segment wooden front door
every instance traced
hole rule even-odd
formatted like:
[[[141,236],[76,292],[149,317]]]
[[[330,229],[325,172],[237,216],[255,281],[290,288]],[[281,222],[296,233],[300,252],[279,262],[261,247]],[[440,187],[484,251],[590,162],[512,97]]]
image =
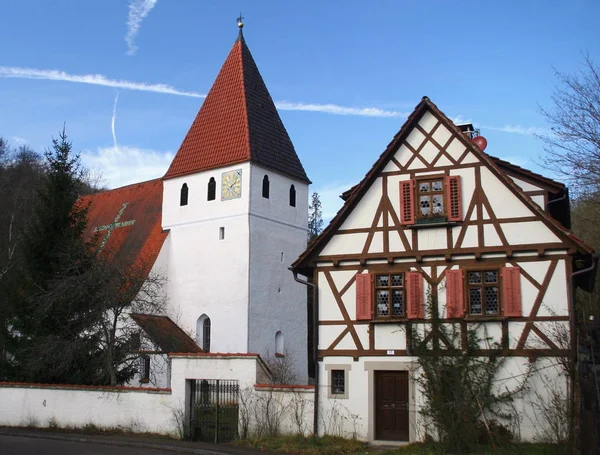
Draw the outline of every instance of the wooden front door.
[[[409,435],[408,378],[408,371],[375,371],[375,439],[382,440],[409,441]]]

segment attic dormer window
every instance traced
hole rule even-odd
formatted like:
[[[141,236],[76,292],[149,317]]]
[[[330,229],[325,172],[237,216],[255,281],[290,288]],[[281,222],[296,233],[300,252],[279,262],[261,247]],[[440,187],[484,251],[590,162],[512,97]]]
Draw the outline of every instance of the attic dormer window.
[[[293,207],[297,206],[296,205],[296,191],[294,185],[292,184],[289,191],[289,205]]]
[[[207,194],[207,201],[211,201],[215,200],[216,196],[216,181],[214,177],[211,177],[208,183]]]
[[[183,183],[183,184],[180,191],[180,206],[184,206],[188,205],[188,194],[189,192],[188,187],[186,183]]]
[[[263,179],[262,186],[262,197],[268,199],[269,199],[270,184],[269,179],[267,175],[265,175]]]
[[[400,182],[400,203],[401,223],[405,225],[433,224],[438,223],[462,221],[462,197],[460,176],[443,176],[414,179]]]

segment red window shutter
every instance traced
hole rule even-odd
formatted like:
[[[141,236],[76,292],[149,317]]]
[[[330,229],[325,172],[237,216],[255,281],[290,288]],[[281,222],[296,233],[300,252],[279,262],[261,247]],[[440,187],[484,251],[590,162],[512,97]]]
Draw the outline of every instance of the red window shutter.
[[[457,270],[446,270],[445,274],[446,280],[446,300],[447,318],[458,318],[463,317],[464,309],[464,301],[463,290],[464,286],[463,275],[463,271],[459,269]]]
[[[399,182],[400,188],[400,207],[401,223],[406,225],[415,224],[414,194],[414,180],[408,180]]]
[[[460,176],[445,176],[446,193],[447,221],[462,221],[463,219],[462,201],[461,180]]]
[[[372,319],[372,301],[371,276],[370,272],[365,274],[356,274],[356,320],[368,320]]]
[[[502,278],[502,289],[503,311],[505,316],[522,316],[522,303],[520,281],[520,268],[516,267],[503,267],[501,272]]]
[[[409,319],[420,318],[424,318],[423,282],[422,275],[418,272],[406,272],[406,298],[407,316]]]

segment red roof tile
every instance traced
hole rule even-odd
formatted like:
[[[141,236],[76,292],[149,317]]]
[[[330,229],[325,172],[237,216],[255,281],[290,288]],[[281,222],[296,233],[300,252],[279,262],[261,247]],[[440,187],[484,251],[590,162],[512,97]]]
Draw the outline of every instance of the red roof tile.
[[[232,164],[250,161],[308,182],[308,179],[267,89],[242,35],[233,46],[214,83],[163,179],[172,178]]]
[[[153,180],[123,187],[84,197],[78,203],[83,204],[88,204],[88,227],[85,235],[88,239],[96,235],[99,247],[112,256],[122,264],[143,267],[144,273],[149,273],[156,259],[167,236],[167,232],[161,230],[163,185],[160,179]]]
[[[173,352],[182,353],[195,353],[202,352],[202,349],[178,326],[169,318],[165,316],[150,315],[142,314],[130,314],[131,318],[137,323],[163,352],[169,353]]]

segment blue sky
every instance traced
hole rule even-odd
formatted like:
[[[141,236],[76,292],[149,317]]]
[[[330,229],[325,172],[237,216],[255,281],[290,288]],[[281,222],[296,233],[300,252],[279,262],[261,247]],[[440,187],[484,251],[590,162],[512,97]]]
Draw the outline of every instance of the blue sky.
[[[236,17],[243,11],[245,38],[313,184],[310,190],[320,192],[326,219],[332,216],[342,203],[337,196],[362,178],[424,94],[430,97],[446,115],[457,121],[472,121],[488,140],[487,152],[539,172],[543,146],[531,133],[548,131],[538,106],[550,107],[555,80],[553,67],[568,74],[583,69],[582,53],[589,53],[594,61],[600,60],[600,4],[597,0],[469,2],[378,0],[287,1],[105,0],[98,2],[75,0],[23,0],[2,2],[3,25],[0,29],[0,135],[14,145],[25,142],[41,152],[66,122],[67,132],[86,165],[102,173],[106,186],[113,187],[161,176],[181,143],[203,100],[200,95],[207,93],[237,36]]]

